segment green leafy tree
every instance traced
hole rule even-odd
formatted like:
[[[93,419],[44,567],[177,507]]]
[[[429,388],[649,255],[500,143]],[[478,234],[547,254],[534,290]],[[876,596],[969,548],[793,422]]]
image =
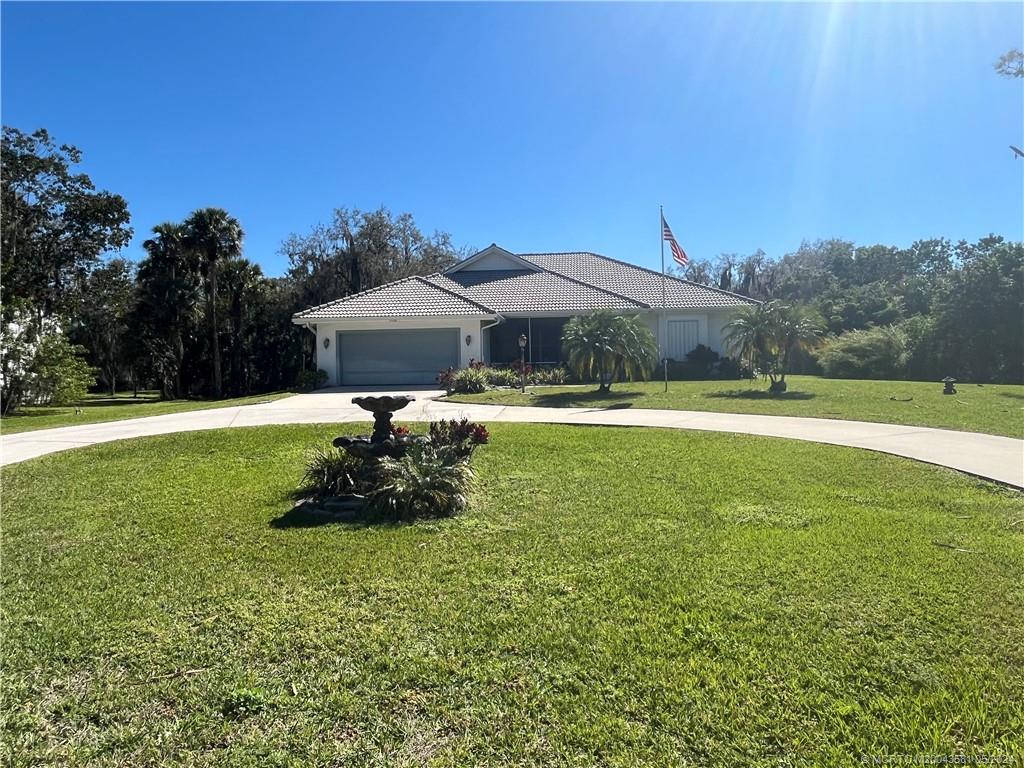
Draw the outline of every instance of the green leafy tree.
[[[809,350],[818,344],[822,331],[805,309],[776,301],[740,308],[725,327],[725,344],[738,358],[748,363],[752,371],[757,369],[771,380],[769,391],[775,393],[785,392],[787,388],[785,377],[795,353]]]
[[[943,372],[961,379],[976,382],[999,381],[1018,382],[1024,380],[1024,287],[1024,244],[1003,242],[1002,238],[986,238],[973,245],[962,244],[960,268],[949,273],[938,286],[934,300],[929,340],[937,349]]]
[[[0,204],[4,213],[0,222],[0,248],[3,254],[0,271],[4,307],[13,307],[12,298],[28,302],[42,317],[63,314],[72,308],[72,290],[91,265],[105,252],[125,247],[132,236],[127,205],[121,196],[105,191],[97,191],[87,175],[74,172],[74,166],[81,162],[81,152],[71,145],[58,145],[44,129],[30,134],[4,125],[0,147],[1,174]]]
[[[85,349],[70,343],[53,320],[39,321],[35,311],[22,311],[0,325],[0,340],[4,353],[2,361],[2,387],[0,391],[0,410],[4,416],[12,414],[25,404],[46,405],[65,405],[79,401],[95,383],[94,371],[84,358]]]
[[[613,381],[622,378],[629,380],[646,378],[654,368],[658,355],[658,347],[653,332],[636,316],[619,315],[608,311],[597,311],[586,315],[572,318],[564,325],[562,339],[563,355],[569,368],[582,380],[598,380],[600,392],[608,392]]]
[[[80,340],[110,394],[115,395],[118,380],[129,367],[127,337],[129,333],[129,320],[135,293],[135,285],[132,267],[125,259],[115,258],[91,272],[85,282],[71,331],[72,338]]]
[[[31,402],[44,405],[70,405],[80,401],[96,383],[95,372],[85,359],[85,349],[78,345],[72,345],[62,333],[50,333],[42,337],[30,368],[31,382]]]
[[[219,328],[217,314],[218,276],[221,262],[241,256],[244,233],[238,221],[221,208],[204,208],[194,212],[185,220],[183,242],[186,250],[200,258],[207,285],[207,321],[209,326],[212,395],[216,400],[223,396]]]

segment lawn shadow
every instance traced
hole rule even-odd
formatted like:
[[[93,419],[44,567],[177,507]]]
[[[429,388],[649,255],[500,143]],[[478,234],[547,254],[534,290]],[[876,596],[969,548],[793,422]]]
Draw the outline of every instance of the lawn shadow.
[[[116,397],[105,397],[85,400],[78,403],[73,407],[82,409],[97,408],[103,408],[113,406],[136,406],[146,404],[151,404],[161,402],[176,402],[174,401],[162,401],[157,397],[122,398]]]
[[[74,410],[70,407],[50,408],[43,408],[33,407],[33,410],[26,410],[20,409],[9,416],[4,416],[2,422],[19,422],[25,419],[39,417],[63,415],[69,414]]]
[[[766,390],[758,390],[749,389],[745,390],[727,390],[704,393],[702,396],[706,398],[729,399],[767,400],[784,401],[800,401],[814,399],[817,395],[809,392],[789,391],[782,393],[772,393]]]
[[[1024,394],[1015,393],[1011,392],[1000,392],[999,394],[1003,397],[1014,399],[1020,399],[1024,400]]]
[[[605,393],[596,390],[587,392],[535,393],[531,399],[531,404],[544,407],[602,407],[611,409],[631,408],[634,399],[642,397],[643,393],[634,391],[619,391],[613,390]]]
[[[376,527],[396,527],[405,523],[367,512],[366,508],[327,510],[319,503],[307,498],[301,498],[291,509],[270,521],[269,526],[275,529],[316,528],[328,525],[338,525],[357,528]],[[288,499],[297,499],[296,495],[289,494]]]

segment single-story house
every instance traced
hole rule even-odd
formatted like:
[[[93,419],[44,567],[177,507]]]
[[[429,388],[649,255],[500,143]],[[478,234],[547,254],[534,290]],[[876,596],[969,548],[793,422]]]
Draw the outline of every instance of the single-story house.
[[[729,292],[672,277],[665,279],[665,307],[662,311],[663,283],[661,273],[590,252],[530,253],[514,254],[494,244],[438,274],[408,277],[294,314],[293,322],[317,334],[317,366],[327,373],[329,386],[434,384],[439,371],[452,367],[466,367],[472,359],[503,365],[519,360],[518,337],[527,335],[526,359],[533,364],[551,364],[561,361],[561,326],[571,317],[601,308],[644,317],[657,337],[663,356],[680,361],[700,343],[724,354],[721,332],[732,311],[752,300]]]

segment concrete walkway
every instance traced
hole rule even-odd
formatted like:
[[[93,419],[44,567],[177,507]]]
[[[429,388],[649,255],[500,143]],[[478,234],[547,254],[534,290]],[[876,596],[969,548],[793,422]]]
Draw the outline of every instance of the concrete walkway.
[[[464,416],[482,422],[522,422],[657,427],[740,433],[802,440],[874,450],[940,465],[1024,489],[1024,441],[1012,438],[939,429],[842,420],[687,411],[622,408],[615,409],[519,407],[440,402],[435,400],[443,392],[409,391],[419,399],[396,415],[396,421],[424,421]],[[290,423],[334,423],[372,420],[369,414],[350,403],[354,394],[373,394],[365,391],[324,390],[262,404],[202,410],[104,423],[73,426],[5,435],[0,440],[0,466],[59,451],[122,439],[186,431]]]

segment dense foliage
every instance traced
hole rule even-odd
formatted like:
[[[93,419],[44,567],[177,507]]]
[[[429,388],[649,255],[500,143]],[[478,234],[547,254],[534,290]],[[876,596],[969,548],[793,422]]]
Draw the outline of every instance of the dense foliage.
[[[440,372],[437,378],[438,384],[449,394],[475,394],[483,392],[489,388],[513,387],[518,388],[524,383],[529,386],[565,384],[569,379],[569,372],[564,367],[534,367],[527,363],[523,372],[518,361],[509,366],[492,366],[480,361],[471,360],[469,366],[465,369],[448,368]]]
[[[794,306],[803,306],[820,317],[823,330],[830,336],[881,326],[894,326],[906,333],[906,354],[903,364],[894,368],[894,375],[917,379],[938,379],[948,375],[974,382],[1024,382],[1024,244],[992,235],[971,243],[934,239],[918,241],[905,248],[880,245],[858,247],[849,241],[831,240],[802,244],[798,250],[773,261],[760,251],[746,258],[726,253],[712,261],[694,260],[680,276],[765,301],[778,300]],[[798,354],[790,361],[794,370],[817,372],[811,357]]]
[[[898,327],[889,325],[851,331],[829,339],[817,353],[817,358],[826,376],[832,378],[863,378],[898,379],[904,374],[906,367],[908,338],[906,332]]]

